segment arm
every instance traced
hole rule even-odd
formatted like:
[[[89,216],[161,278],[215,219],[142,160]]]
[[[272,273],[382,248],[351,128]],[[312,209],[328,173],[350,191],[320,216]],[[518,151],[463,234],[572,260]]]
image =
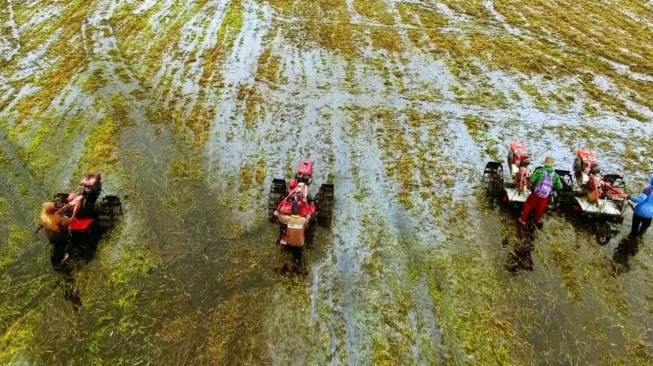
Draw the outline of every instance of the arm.
[[[69,225],[69,224],[72,220],[73,219],[62,216],[58,216],[58,220],[60,225],[65,225],[63,226]]]
[[[553,176],[553,189],[557,191],[562,189],[563,187],[563,185],[560,176],[556,173],[554,171]]]
[[[542,180],[544,176],[544,172],[543,174],[544,169],[541,167],[537,167],[533,172],[530,178],[530,181],[533,187],[537,186]]]
[[[629,199],[634,202],[637,203],[641,203],[648,197],[644,194],[642,194],[638,196],[629,196]]]
[[[279,214],[278,217],[279,221],[284,224],[287,224],[291,216],[287,215]]]

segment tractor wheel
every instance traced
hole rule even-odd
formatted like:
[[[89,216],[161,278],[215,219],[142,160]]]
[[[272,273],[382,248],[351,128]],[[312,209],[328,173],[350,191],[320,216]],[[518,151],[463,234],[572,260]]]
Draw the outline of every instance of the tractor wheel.
[[[305,244],[306,248],[312,248],[313,246],[316,233],[317,225],[317,219],[315,219],[311,218],[308,229],[305,232]]]
[[[329,227],[331,223],[333,211],[334,195],[334,184],[322,184],[318,193],[315,198],[315,203],[317,210],[317,215],[318,225],[325,227]]]
[[[276,215],[274,217],[274,212],[282,201],[289,193],[285,180],[281,179],[273,179],[270,190],[269,194],[268,203],[268,217],[270,222],[273,223],[277,221]]]
[[[581,173],[582,162],[580,158],[576,157],[573,163],[574,179],[575,177],[576,182],[579,187],[582,186],[582,171]]]
[[[509,151],[507,158],[507,165],[508,169],[512,174],[511,170],[512,162],[513,164],[514,155],[512,151]]]
[[[603,220],[598,220],[595,225],[596,234],[596,238],[599,244],[604,245],[608,243],[612,237],[612,229],[610,225],[607,221]]]

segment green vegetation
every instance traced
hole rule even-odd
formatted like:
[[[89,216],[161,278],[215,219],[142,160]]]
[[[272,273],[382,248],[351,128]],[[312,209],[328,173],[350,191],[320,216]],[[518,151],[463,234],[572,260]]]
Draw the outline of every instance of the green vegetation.
[[[493,138],[489,136],[488,132],[490,125],[480,118],[470,115],[464,115],[463,121],[471,137],[484,148],[484,152],[489,156],[496,161],[502,161],[498,153],[497,142]]]

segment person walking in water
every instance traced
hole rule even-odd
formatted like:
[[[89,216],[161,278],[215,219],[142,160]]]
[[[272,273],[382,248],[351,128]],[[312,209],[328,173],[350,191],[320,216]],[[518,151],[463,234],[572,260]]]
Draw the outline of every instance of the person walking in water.
[[[301,263],[303,248],[305,244],[305,232],[308,228],[311,215],[309,214],[304,217],[300,215],[300,204],[297,200],[293,200],[291,208],[291,215],[282,214],[275,210],[274,215],[278,217],[280,223],[286,225],[285,232],[281,233],[279,244],[286,246],[287,249],[292,252],[295,263]]]
[[[644,234],[650,226],[653,219],[653,174],[650,178],[650,186],[644,189],[643,193],[638,196],[629,196],[629,200],[635,204],[632,220],[632,226],[630,234],[631,237],[636,237]]]
[[[554,158],[551,156],[547,156],[544,162],[544,166],[539,167],[534,170],[530,178],[531,184],[533,191],[528,197],[524,205],[523,210],[519,219],[520,223],[525,224],[528,217],[533,210],[535,211],[534,216],[534,223],[538,225],[549,201],[549,197],[553,191],[562,189],[562,182],[558,174],[553,170]]]

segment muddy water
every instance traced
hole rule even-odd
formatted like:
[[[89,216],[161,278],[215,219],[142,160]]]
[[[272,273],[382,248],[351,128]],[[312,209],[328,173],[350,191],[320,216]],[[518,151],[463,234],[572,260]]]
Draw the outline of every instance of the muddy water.
[[[612,113],[587,116],[580,97],[565,110],[541,109],[521,84],[526,80],[553,94],[569,82],[488,69],[479,58],[471,63],[488,74],[460,77],[462,64],[436,51],[440,45],[410,43],[433,34],[414,35],[416,17],[402,25],[401,1],[339,2],[331,9],[326,2],[298,3],[271,1],[200,1],[196,7],[167,2],[145,2],[137,7],[121,1],[78,3],[65,6],[38,0],[33,7],[6,0],[9,12],[0,48],[6,67],[1,70],[0,103],[0,160],[1,234],[8,239],[0,259],[0,306],[1,362],[11,364],[543,364],[644,364],[651,362],[652,263],[649,235],[632,245],[619,234],[605,247],[595,243],[590,225],[552,214],[521,260],[530,265],[514,274],[505,268],[517,229],[514,215],[488,205],[478,183],[482,166],[513,139],[525,139],[533,157],[553,153],[559,167],[570,166],[577,145],[600,147],[603,168],[620,172],[633,131],[650,131],[650,125]],[[124,217],[87,258],[74,258],[64,273],[52,270],[44,237],[32,234],[40,203],[55,192],[74,188],[79,172],[88,169],[103,169],[106,191],[123,197]],[[314,247],[307,250],[307,274],[294,273],[289,255],[274,245],[278,228],[266,221],[266,193],[272,178],[288,177],[300,157],[316,160],[315,183],[334,182],[337,200],[332,228],[319,230]],[[495,34],[508,38],[526,31],[510,24],[493,1],[483,2],[491,23],[476,24],[456,6],[440,3],[417,6],[447,18],[451,34]],[[455,88],[519,96],[507,107],[466,101]],[[28,76],[52,70],[73,71],[61,84],[32,87]],[[644,173],[631,167],[646,164],[645,157],[623,169],[635,192]],[[55,65],[71,46],[84,56],[84,64]],[[316,22],[327,14],[346,18],[346,22]],[[45,23],[59,14],[75,21]],[[52,43],[65,45],[50,52],[39,45]],[[36,45],[26,37],[43,37]],[[351,38],[354,52],[343,42]],[[340,43],[327,40],[335,33]],[[49,103],[40,109],[41,96]]]

